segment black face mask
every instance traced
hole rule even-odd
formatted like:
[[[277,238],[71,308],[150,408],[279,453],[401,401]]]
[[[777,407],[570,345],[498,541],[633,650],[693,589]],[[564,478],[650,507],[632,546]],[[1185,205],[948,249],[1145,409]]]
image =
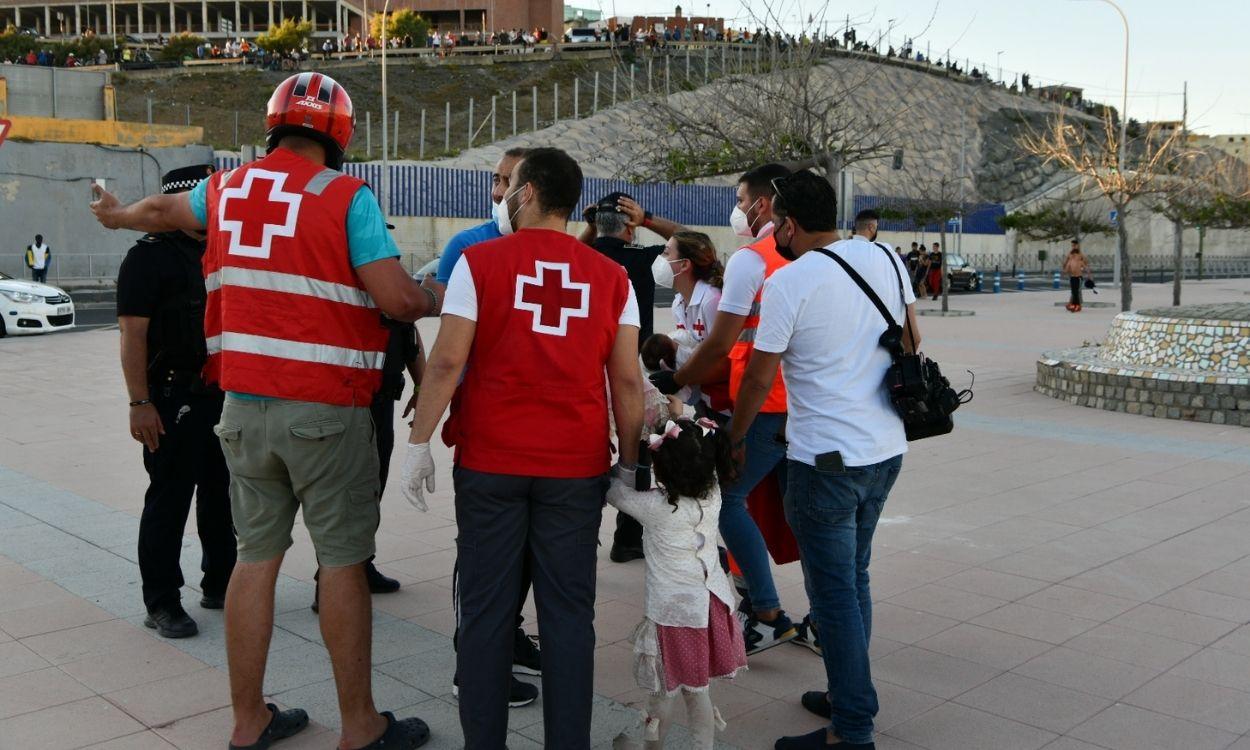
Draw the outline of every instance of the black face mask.
[[[784,259],[788,261],[795,261],[797,257],[790,244],[794,239],[792,234],[787,244],[783,245],[777,240],[777,233],[775,229],[774,234],[775,248],[778,254]]]

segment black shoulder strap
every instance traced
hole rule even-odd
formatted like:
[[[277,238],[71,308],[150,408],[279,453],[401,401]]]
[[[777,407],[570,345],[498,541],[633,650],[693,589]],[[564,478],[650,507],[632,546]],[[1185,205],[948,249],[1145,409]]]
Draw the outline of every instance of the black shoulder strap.
[[[825,248],[815,248],[815,250],[830,258],[839,264],[849,276],[860,288],[874,305],[882,316],[888,326],[899,326],[880,298],[867,282],[847,263],[836,254]]]
[[[898,288],[900,297],[900,301],[904,301],[905,307],[905,294],[903,290],[903,283],[900,271],[898,265],[895,261],[897,255],[881,243],[873,242],[891,259],[891,267],[895,270],[898,283]],[[905,309],[903,326],[905,334],[911,339],[913,353],[916,349],[915,336]]]

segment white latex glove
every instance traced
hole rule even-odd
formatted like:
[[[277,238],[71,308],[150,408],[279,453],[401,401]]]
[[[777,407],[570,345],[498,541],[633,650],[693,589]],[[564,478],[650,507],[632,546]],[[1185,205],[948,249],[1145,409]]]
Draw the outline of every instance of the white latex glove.
[[[429,442],[418,444],[409,443],[402,470],[401,480],[404,497],[415,507],[424,513],[428,510],[422,489],[422,483],[426,492],[435,492],[435,468]]]

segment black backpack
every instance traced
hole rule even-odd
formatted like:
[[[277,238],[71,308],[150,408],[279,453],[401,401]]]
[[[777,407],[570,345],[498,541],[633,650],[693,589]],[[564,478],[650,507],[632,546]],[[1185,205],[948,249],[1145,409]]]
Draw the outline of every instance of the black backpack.
[[[888,326],[878,341],[890,354],[892,363],[886,374],[884,383],[892,404],[904,423],[907,441],[912,441],[950,433],[954,428],[952,414],[962,404],[971,400],[973,395],[970,387],[958,393],[951,386],[949,381],[941,372],[937,362],[916,351],[914,333],[910,328],[908,319],[904,316],[904,326],[899,325],[870,285],[848,264],[836,254],[824,248],[815,249],[838,263],[875,306]],[[883,245],[875,243],[888,257],[898,279],[900,299],[904,299],[902,278],[892,252]],[[913,353],[907,353],[903,346],[904,334],[910,335]]]

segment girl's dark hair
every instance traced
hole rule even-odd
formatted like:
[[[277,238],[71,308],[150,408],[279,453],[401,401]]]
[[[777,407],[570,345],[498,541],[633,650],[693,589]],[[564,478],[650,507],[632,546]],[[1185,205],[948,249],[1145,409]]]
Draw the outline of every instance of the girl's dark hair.
[[[724,268],[717,256],[715,247],[707,234],[684,230],[672,234],[679,257],[691,261],[693,277],[697,280],[702,280],[719,289],[723,287]]]
[[[651,453],[653,470],[657,481],[662,487],[675,511],[680,497],[704,499],[720,483],[736,479],[737,468],[733,458],[727,430],[717,428],[705,436],[702,428],[689,418],[677,421],[680,431],[677,437],[665,439],[658,449]]]

